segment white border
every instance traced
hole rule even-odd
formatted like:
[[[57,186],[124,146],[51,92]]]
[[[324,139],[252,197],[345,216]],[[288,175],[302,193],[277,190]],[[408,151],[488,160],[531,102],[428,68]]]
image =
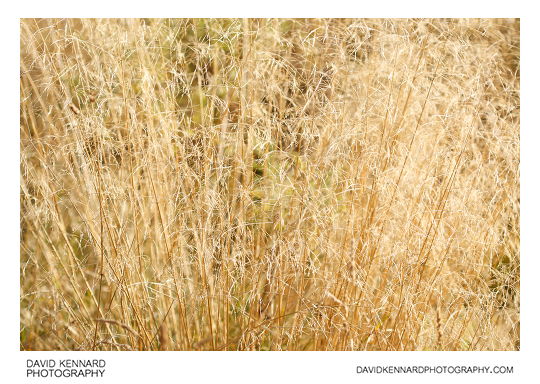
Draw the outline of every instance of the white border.
[[[129,1],[95,0],[87,2],[77,2],[70,0],[56,0],[52,1],[24,1],[21,5],[17,17],[94,17],[149,17],[153,18],[168,17],[218,17],[222,18],[235,17],[315,17],[360,17],[364,18],[387,17],[519,17],[524,15],[521,1],[496,0],[486,1],[457,0],[438,2],[431,0],[387,0],[383,1],[319,0],[207,0],[203,1],[183,0],[176,1],[164,0],[135,0]]]

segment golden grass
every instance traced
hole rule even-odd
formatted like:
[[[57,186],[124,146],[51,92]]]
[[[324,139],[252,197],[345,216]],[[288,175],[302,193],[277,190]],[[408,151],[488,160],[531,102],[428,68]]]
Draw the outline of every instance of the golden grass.
[[[21,349],[58,350],[519,350],[519,20],[377,20],[317,19],[219,20],[27,20],[21,20]]]

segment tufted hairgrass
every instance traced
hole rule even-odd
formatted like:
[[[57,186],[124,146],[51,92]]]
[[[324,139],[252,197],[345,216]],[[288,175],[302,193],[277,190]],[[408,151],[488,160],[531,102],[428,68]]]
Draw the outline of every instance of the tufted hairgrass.
[[[21,24],[21,123],[20,127],[21,211],[21,350],[519,350],[519,20],[479,19],[286,19],[214,20],[22,19]]]

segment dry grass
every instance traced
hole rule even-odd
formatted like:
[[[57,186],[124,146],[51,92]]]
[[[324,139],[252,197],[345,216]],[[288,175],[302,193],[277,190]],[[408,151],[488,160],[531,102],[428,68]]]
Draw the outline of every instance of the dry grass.
[[[21,349],[72,350],[519,350],[519,20],[107,20],[21,20]]]

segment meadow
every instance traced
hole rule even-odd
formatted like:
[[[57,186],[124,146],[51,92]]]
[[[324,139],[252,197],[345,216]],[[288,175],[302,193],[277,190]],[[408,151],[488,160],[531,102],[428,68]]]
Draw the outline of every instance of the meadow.
[[[519,100],[519,19],[21,19],[20,34],[20,349],[30,350],[519,350],[520,267]]]

